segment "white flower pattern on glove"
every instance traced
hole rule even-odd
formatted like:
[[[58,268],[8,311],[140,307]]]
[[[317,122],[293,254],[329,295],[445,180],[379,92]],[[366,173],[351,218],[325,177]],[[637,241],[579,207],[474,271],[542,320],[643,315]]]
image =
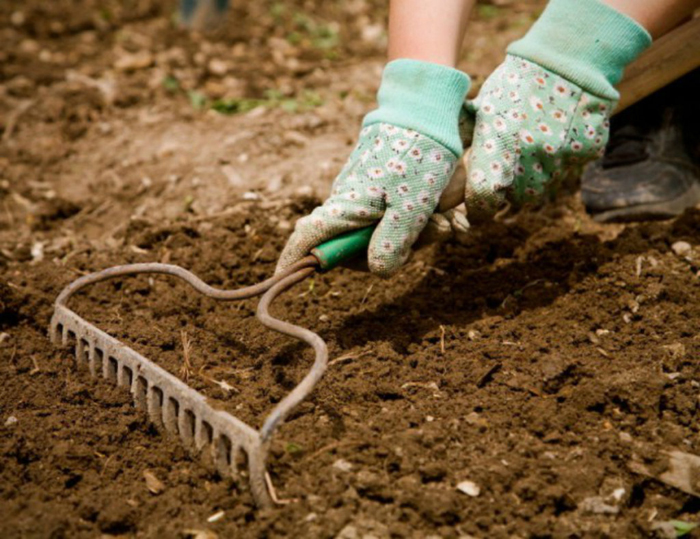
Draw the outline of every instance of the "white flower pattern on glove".
[[[594,96],[574,84],[534,63],[509,54],[506,59],[486,81],[475,100],[467,102],[465,109],[474,126],[473,140],[463,137],[472,147],[467,166],[469,171],[464,199],[471,220],[489,217],[508,201],[517,205],[537,199],[572,166],[584,164],[601,156],[608,140],[610,115],[615,103],[610,100]],[[469,119],[462,119],[462,123],[469,124]]]
[[[311,249],[342,233],[379,223],[368,248],[368,262],[371,271],[382,276],[388,276],[396,272],[409,256],[411,247],[435,210],[441,194],[448,182],[456,164],[456,156],[441,144],[415,131],[379,122],[366,127],[362,130],[360,138],[347,163],[333,184],[331,197],[308,216],[299,220],[279,260],[278,270],[286,267],[308,254]]]

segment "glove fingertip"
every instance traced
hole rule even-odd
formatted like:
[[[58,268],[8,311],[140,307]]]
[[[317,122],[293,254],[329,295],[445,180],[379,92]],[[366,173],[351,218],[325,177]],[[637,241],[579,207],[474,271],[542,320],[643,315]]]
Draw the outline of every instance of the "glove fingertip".
[[[410,254],[410,249],[413,242],[409,234],[405,233],[386,225],[382,220],[373,234],[368,250],[368,265],[371,272],[381,277],[387,278],[395,274],[407,260]]]

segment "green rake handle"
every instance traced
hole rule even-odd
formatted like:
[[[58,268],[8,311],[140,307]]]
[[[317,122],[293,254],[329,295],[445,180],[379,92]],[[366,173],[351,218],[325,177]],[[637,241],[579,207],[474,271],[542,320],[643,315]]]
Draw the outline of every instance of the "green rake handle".
[[[327,271],[334,268],[338,265],[366,252],[370,242],[375,226],[374,225],[367,227],[344,233],[312,249],[311,254],[318,260],[319,266],[322,271]]]

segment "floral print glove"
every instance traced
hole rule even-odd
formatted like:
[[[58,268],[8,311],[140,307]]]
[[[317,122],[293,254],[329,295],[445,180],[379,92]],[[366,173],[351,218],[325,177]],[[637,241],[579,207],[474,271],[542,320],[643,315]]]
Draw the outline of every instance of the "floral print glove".
[[[569,168],[595,159],[602,155],[608,138],[609,118],[619,96],[613,85],[621,79],[623,68],[651,43],[648,33],[634,21],[597,0],[552,0],[541,17],[526,36],[509,47],[506,59],[485,82],[475,100],[467,102],[466,109],[476,122],[467,167],[465,199],[469,221],[474,222],[491,216],[507,201],[518,205],[536,199]]]
[[[410,60],[397,60],[387,64],[378,96],[379,108],[365,118],[357,145],[333,185],[331,197],[309,215],[300,219],[279,260],[277,270],[284,269],[308,254],[312,248],[344,232],[377,224],[368,249],[368,264],[371,271],[381,276],[389,276],[399,269],[409,256],[411,247],[431,216],[462,152],[462,144],[458,128],[458,117],[469,86],[469,79],[465,74],[448,67]]]

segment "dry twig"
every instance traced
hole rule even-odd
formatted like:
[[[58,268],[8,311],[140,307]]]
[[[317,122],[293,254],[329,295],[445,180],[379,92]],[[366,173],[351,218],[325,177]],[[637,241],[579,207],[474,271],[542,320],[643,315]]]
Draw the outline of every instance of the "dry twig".
[[[366,291],[361,301],[360,306],[365,305],[363,304],[367,301],[368,297],[372,290],[374,285],[372,284],[371,284]]]
[[[285,505],[299,502],[299,499],[295,498],[283,499],[278,498],[275,488],[273,484],[270,476],[268,472],[265,472],[265,478],[266,484],[271,498],[274,503],[278,505]]]
[[[11,114],[7,121],[5,130],[2,137],[2,141],[5,142],[9,141],[13,134],[21,116],[33,105],[34,101],[32,100],[27,100],[20,103],[14,110]]]
[[[183,349],[183,363],[180,369],[179,373],[184,382],[188,382],[189,378],[192,374],[191,351],[191,341],[188,336],[186,330],[181,330],[181,337]]]
[[[372,350],[366,350],[359,353],[351,354],[347,354],[334,359],[328,363],[328,367],[338,364],[347,362],[364,357],[371,354]]]
[[[32,355],[30,358],[32,362],[33,366],[33,369],[29,372],[31,373],[28,374],[33,375],[41,371],[41,370],[35,357]]]

